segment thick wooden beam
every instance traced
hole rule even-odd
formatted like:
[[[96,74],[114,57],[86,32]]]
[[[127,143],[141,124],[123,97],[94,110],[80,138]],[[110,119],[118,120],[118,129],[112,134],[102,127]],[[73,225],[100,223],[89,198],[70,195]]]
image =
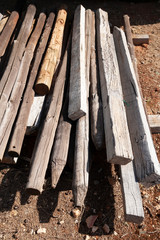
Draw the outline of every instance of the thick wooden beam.
[[[50,14],[45,25],[45,27],[42,35],[40,40],[38,48],[36,52],[34,61],[33,65],[26,88],[20,110],[18,114],[18,115],[12,136],[9,148],[9,154],[19,156],[22,146],[24,137],[26,132],[27,124],[28,124],[27,134],[28,132],[28,134],[34,131],[37,126],[39,117],[44,100],[43,96],[34,98],[35,93],[33,89],[33,87],[38,71],[44,52],[46,48],[50,32],[53,24],[54,18],[55,17],[54,13],[50,13]],[[43,28],[46,17],[45,14],[42,13],[39,18],[38,22],[40,27],[39,30],[39,34],[40,34]],[[33,102],[34,100],[34,104],[32,104]]]
[[[17,113],[21,100],[22,95],[25,87],[30,67],[30,64],[32,60],[36,46],[40,36],[45,20],[45,14],[43,13],[41,14],[40,15],[40,19],[37,23],[35,28],[32,34],[26,47],[26,49],[21,62],[19,71],[13,88],[9,99],[6,105],[6,109],[1,123],[0,126],[1,135],[0,136],[0,160],[2,159],[5,149],[7,145],[12,128],[14,121],[16,117]],[[14,150],[15,146],[14,144],[19,141],[19,135],[17,135],[14,142],[12,146],[9,147],[12,148],[8,151],[10,151]]]
[[[131,222],[139,224],[143,221],[144,217],[144,212],[143,208],[141,195],[139,187],[139,183],[136,181],[134,171],[133,162],[131,162],[125,165],[121,166],[120,165],[121,171],[121,182],[123,198],[124,206],[124,211],[125,221]]]
[[[43,188],[44,180],[49,160],[52,147],[57,127],[61,109],[62,107],[63,98],[64,86],[67,75],[67,66],[69,51],[69,44],[67,48],[68,49],[66,49],[61,68],[57,78],[55,84],[53,91],[48,97],[50,99],[51,97],[51,99],[48,111],[46,117],[44,121],[41,125],[39,133],[37,137],[31,161],[32,161],[32,164],[29,176],[28,182],[26,187],[28,191],[32,194],[38,194],[42,192]]]
[[[89,178],[89,100],[88,102],[89,94],[89,86],[90,68],[91,44],[91,31],[92,19],[93,15],[91,10],[86,10],[85,15],[86,20],[85,25],[85,43],[86,47],[85,52],[85,75],[86,93],[87,95],[85,101],[86,99],[87,108],[86,115],[78,119],[76,129],[75,150],[74,160],[73,179],[72,187],[73,191],[74,200],[75,206],[83,206],[86,195],[87,194]]]
[[[133,40],[133,44],[136,45],[149,44],[149,35],[147,34],[134,34],[132,40]]]
[[[118,66],[115,50],[113,39],[110,31],[108,20],[108,13],[100,9],[96,11],[97,21],[97,41],[99,69],[100,75],[101,90],[103,105],[104,128],[105,130],[105,138],[107,153],[107,161],[111,163],[120,164],[125,164],[132,160],[133,160],[132,148],[131,145],[127,122],[126,114],[123,99],[122,89],[120,80],[120,76]]]
[[[5,27],[4,28],[0,36],[0,43],[1,41],[0,48],[0,57],[2,57],[3,56],[5,52],[11,37],[16,26],[17,22],[19,18],[19,16],[18,12],[14,11],[13,11],[10,16]]]
[[[160,133],[160,115],[148,115],[148,119],[152,134],[153,133]]]
[[[45,95],[49,92],[52,82],[53,76],[55,72],[57,64],[57,61],[61,52],[63,37],[65,24],[67,16],[67,13],[65,9],[60,9],[58,12],[58,13],[54,29],[52,33],[51,39],[44,58],[40,71],[37,81],[35,85],[35,91],[40,95]]]
[[[0,113],[0,124],[3,117],[6,107],[8,99],[9,101],[10,94],[14,85],[15,81],[16,81],[20,66],[25,49],[28,38],[31,30],[32,24],[36,10],[35,6],[31,5],[29,5],[29,6],[26,13],[25,18],[22,25],[17,38],[14,42],[12,51],[6,68],[0,82],[0,106],[1,104]]]
[[[81,5],[76,8],[74,15],[73,29],[72,40],[71,60],[70,79],[69,103],[68,115],[71,120],[76,120],[85,115],[87,107],[86,102],[86,93],[85,72],[85,8]]]
[[[115,26],[114,31],[114,38],[118,60],[121,77],[122,86],[124,98],[124,102],[126,107],[127,119],[132,144],[134,159],[134,164],[136,177],[138,181],[143,183],[144,185],[149,186],[160,183],[160,168],[159,163],[154,146],[150,130],[144,108],[140,92],[137,81],[132,62],[129,52],[124,32]]]
[[[91,52],[90,81],[90,105],[91,125],[91,135],[93,143],[97,150],[101,150],[105,145],[104,125],[103,120],[103,109],[101,96],[100,83],[98,67],[97,56],[96,36],[95,31],[95,13],[93,12],[92,24],[91,33]]]

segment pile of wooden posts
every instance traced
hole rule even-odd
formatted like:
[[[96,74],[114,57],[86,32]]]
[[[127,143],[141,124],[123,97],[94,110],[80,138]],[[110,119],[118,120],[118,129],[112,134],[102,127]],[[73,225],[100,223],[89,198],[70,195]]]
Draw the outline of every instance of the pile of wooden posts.
[[[142,202],[139,186],[139,182],[148,187],[160,183],[160,168],[153,143],[148,120],[146,115],[139,84],[136,61],[128,16],[124,16],[126,35],[123,30],[114,26],[113,35],[110,30],[107,12],[100,9],[95,12],[86,9],[81,5],[76,8],[71,29],[67,23],[67,11],[64,6],[58,10],[57,16],[51,12],[47,19],[45,14],[41,13],[37,19],[35,18],[36,10],[35,6],[29,5],[24,18],[18,21],[19,16],[17,12],[12,13],[1,31],[0,38],[1,79],[0,84],[0,161],[5,162],[9,159],[14,162],[16,157],[20,156],[22,146],[25,134],[29,134],[38,129],[38,133],[31,160],[31,168],[26,188],[33,194],[42,193],[45,176],[49,161],[51,161],[52,187],[55,188],[67,161],[69,145],[73,142],[70,138],[74,120],[76,124],[74,155],[73,180],[73,190],[75,206],[83,206],[88,187],[90,163],[89,152],[89,123],[91,123],[91,137],[96,149],[100,150],[106,146],[107,162],[120,165],[122,190],[124,201],[125,220],[140,223],[144,217]]]

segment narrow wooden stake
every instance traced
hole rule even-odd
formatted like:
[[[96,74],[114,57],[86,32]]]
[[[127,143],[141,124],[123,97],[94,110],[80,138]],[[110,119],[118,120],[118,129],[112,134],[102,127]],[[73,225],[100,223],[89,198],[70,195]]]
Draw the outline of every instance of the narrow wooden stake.
[[[6,105],[6,110],[3,117],[0,127],[0,133],[1,131],[0,140],[0,159],[1,161],[11,132],[14,121],[16,117],[19,106],[21,99],[26,83],[29,70],[30,66],[36,46],[44,25],[45,19],[46,17],[44,13],[40,13],[40,17],[28,43],[23,57],[21,63],[19,71],[13,88],[11,93],[10,98]],[[17,134],[17,137],[14,143],[15,143],[19,141],[19,137]],[[15,148],[14,144],[13,144],[9,150],[9,151]]]
[[[125,165],[121,166],[120,165],[121,171],[121,182],[122,190],[124,205],[124,209],[125,221],[131,222],[139,224],[143,221],[144,217],[144,212],[143,208],[141,195],[139,187],[139,183],[136,181],[134,171],[133,162],[131,162]]]
[[[97,13],[97,26],[98,54],[100,77],[101,89],[103,105],[104,126],[105,130],[105,137],[107,153],[107,161],[111,163],[120,164],[125,164],[132,160],[133,160],[132,148],[131,145],[127,122],[126,114],[123,99],[122,89],[121,85],[119,72],[117,60],[115,52],[114,42],[113,41],[108,22],[108,14],[102,10],[98,9],[96,15]]]
[[[72,40],[71,60],[70,79],[69,103],[68,115],[70,119],[75,120],[76,120],[85,115],[86,113],[87,106],[86,101],[86,93],[85,72],[85,8],[81,5],[79,5],[76,9],[74,15],[73,29]]]
[[[55,188],[58,182],[62,172],[66,164],[67,160],[69,146],[70,140],[70,136],[72,124],[72,122],[68,117],[68,105],[69,97],[67,94],[66,98],[61,115],[58,125],[56,133],[53,147],[51,157],[50,156],[51,164],[51,171],[52,183],[52,187]]]
[[[54,88],[53,93],[51,96],[51,100],[45,121],[41,124],[41,127],[36,141],[35,146],[32,157],[32,164],[28,181],[26,188],[33,194],[37,194],[42,192],[43,188],[44,181],[45,175],[47,168],[53,143],[58,122],[62,105],[64,88],[67,72],[67,65],[69,50],[69,46],[68,46],[65,53],[60,71],[56,80]]]
[[[63,38],[64,29],[67,15],[67,13],[65,9],[61,9],[58,13],[55,25],[50,42],[41,67],[37,82],[36,81],[35,87],[35,91],[40,95],[45,95],[49,92],[51,85],[54,73],[55,73],[57,62],[57,60],[59,57],[61,50]]]
[[[95,14],[93,11],[93,16],[91,34],[91,54],[90,81],[90,105],[91,125],[91,135],[93,143],[97,150],[101,150],[105,145],[104,125],[103,120],[103,109],[101,95],[100,86],[100,82],[98,68],[98,63],[96,57],[96,51],[97,47],[96,45],[95,26]]]
[[[50,13],[50,14],[45,25],[45,28],[40,40],[40,42],[38,48],[36,52],[34,61],[33,66],[31,71],[26,89],[24,94],[22,103],[14,129],[11,140],[9,150],[9,154],[19,156],[20,154],[26,130],[27,124],[28,122],[29,127],[28,131],[31,132],[36,124],[36,122],[35,122],[39,115],[44,101],[44,97],[38,97],[38,101],[36,101],[36,106],[34,105],[33,104],[32,111],[31,108],[34,98],[35,93],[33,89],[32,89],[34,84],[43,55],[46,48],[49,36],[53,23],[55,15],[54,13]],[[43,25],[44,27],[45,16],[46,15],[42,14],[40,20],[39,18],[39,23],[41,27],[40,31],[42,31]]]
[[[151,129],[151,132],[154,133],[160,133],[160,115],[148,115],[149,124]]]
[[[24,20],[17,38],[18,39],[14,41],[14,43],[10,58],[5,71],[1,79],[0,84],[0,106],[1,104],[0,113],[0,123],[1,123],[6,107],[8,99],[9,99],[11,92],[17,77],[19,70],[22,58],[24,53],[25,47],[26,44],[29,36],[32,24],[36,10],[35,6],[31,5],[30,4],[27,10],[26,15]]]
[[[86,115],[78,119],[76,129],[75,151],[74,161],[73,180],[72,186],[74,198],[75,206],[83,206],[86,195],[87,194],[89,178],[89,104],[88,100],[89,96],[89,85],[90,67],[91,45],[91,31],[92,19],[93,15],[91,10],[86,10],[85,15],[86,20],[85,25],[85,43],[86,47],[85,52],[85,57],[86,61],[85,66],[85,75],[86,92],[87,96],[85,100],[86,100],[87,108]]]
[[[124,98],[126,109],[128,125],[130,133],[134,157],[134,164],[136,177],[138,181],[143,183],[144,185],[149,186],[160,183],[160,168],[159,163],[154,146],[150,130],[146,116],[137,81],[133,66],[129,52],[124,32],[120,29],[115,27],[114,30],[114,39],[116,47],[117,54],[120,71]]]
[[[5,27],[4,27],[3,31],[0,36],[0,43],[1,41],[0,48],[0,57],[2,57],[3,56],[5,52],[11,37],[16,26],[17,22],[19,18],[19,16],[18,12],[13,11],[10,16]]]

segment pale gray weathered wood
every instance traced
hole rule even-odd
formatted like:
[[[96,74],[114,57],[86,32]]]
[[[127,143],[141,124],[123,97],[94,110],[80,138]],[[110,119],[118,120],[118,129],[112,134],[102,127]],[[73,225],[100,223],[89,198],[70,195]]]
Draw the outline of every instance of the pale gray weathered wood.
[[[144,212],[143,208],[141,195],[139,187],[139,183],[136,181],[134,171],[133,162],[131,162],[125,165],[121,166],[120,165],[121,171],[121,182],[123,198],[124,205],[124,209],[125,221],[131,222],[139,224],[143,221],[144,217]]]
[[[86,10],[85,14],[86,18],[85,27],[85,42],[86,46],[85,53],[85,73],[86,95],[87,95],[85,100],[87,105],[87,108],[86,115],[78,119],[76,129],[75,150],[74,162],[73,179],[72,187],[73,191],[74,200],[75,206],[83,206],[85,198],[87,193],[89,180],[89,104],[88,100],[89,96],[89,83],[90,69],[91,41],[91,34],[92,16],[92,12],[89,8],[89,10]]]
[[[71,120],[76,120],[85,115],[86,113],[87,108],[86,103],[86,94],[85,73],[85,8],[81,5],[79,5],[76,9],[74,15],[73,27],[72,40],[71,60],[70,79],[69,103],[68,115]]]
[[[150,126],[152,134],[153,133],[160,133],[160,115],[148,115],[149,126]]]
[[[97,21],[97,41],[99,69],[100,75],[101,90],[103,106],[104,127],[105,131],[105,138],[107,154],[107,161],[111,163],[120,164],[125,164],[133,160],[132,148],[127,123],[127,121],[123,98],[121,83],[117,60],[115,50],[113,39],[110,31],[108,20],[108,14],[104,10],[98,9],[96,13]]]
[[[136,177],[138,181],[143,183],[146,187],[156,184],[160,183],[160,165],[157,157],[152,138],[150,130],[142,101],[140,92],[137,81],[132,62],[129,52],[124,32],[115,26],[114,31],[114,39],[116,47],[117,54],[120,71],[124,100],[126,108],[127,118],[130,134],[132,144],[134,159],[134,164]]]

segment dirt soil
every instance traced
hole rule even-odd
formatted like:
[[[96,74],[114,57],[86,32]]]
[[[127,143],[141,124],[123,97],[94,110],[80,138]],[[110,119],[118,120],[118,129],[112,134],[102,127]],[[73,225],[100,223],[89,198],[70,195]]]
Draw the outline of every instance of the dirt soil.
[[[124,217],[119,170],[118,166],[113,166],[106,163],[106,158],[105,151],[97,152],[93,150],[93,161],[90,174],[89,188],[82,213],[77,220],[71,216],[71,212],[74,206],[71,187],[72,183],[72,170],[68,167],[65,168],[60,181],[56,189],[52,191],[51,187],[50,170],[48,170],[43,193],[38,196],[30,196],[26,193],[25,189],[30,167],[28,162],[20,159],[17,165],[12,166],[0,164],[0,239],[36,240],[47,239],[45,240],[57,239],[61,240],[68,239],[89,239],[93,240],[122,239],[145,239],[143,240],[152,239],[156,240],[160,239],[160,185],[146,189],[141,185],[141,190],[145,216],[143,223],[139,225],[131,223],[125,222]],[[140,81],[144,98],[147,108],[147,114],[160,114],[160,2],[152,1],[145,3],[133,3],[113,1],[81,1],[85,7],[94,10],[100,7],[108,12],[111,28],[115,25],[119,26],[123,26],[123,14],[129,14],[133,33],[138,34],[149,34],[149,45],[136,46],[136,51]],[[33,1],[27,1],[25,6],[20,6],[20,0],[17,5],[16,1],[1,1],[0,6],[0,12],[12,11],[15,8],[26,8],[27,4]],[[48,1],[35,1],[39,12],[45,9],[49,12],[58,3],[52,4]],[[86,218],[93,214],[98,216],[95,224],[98,228],[94,233],[86,226]],[[159,160],[160,160],[160,133],[152,135]],[[69,13],[71,17],[74,10],[80,1],[70,1],[68,4]],[[108,235],[103,229],[104,224],[108,225],[110,229]],[[32,140],[26,139],[27,142]]]

